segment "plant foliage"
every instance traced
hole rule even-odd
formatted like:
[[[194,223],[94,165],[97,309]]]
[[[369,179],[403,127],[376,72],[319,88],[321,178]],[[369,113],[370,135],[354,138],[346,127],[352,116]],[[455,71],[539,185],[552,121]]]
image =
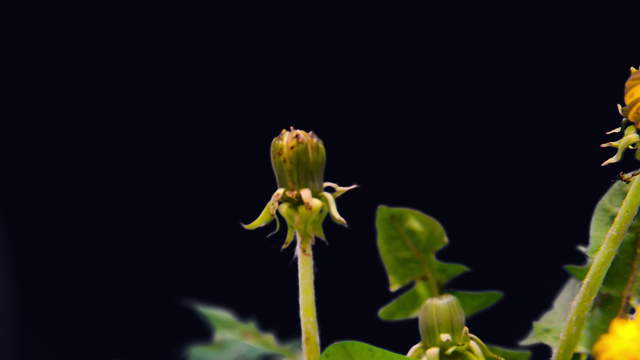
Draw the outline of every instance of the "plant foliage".
[[[384,320],[399,320],[417,317],[422,305],[427,299],[438,295],[445,290],[458,298],[467,316],[472,315],[493,305],[502,297],[502,293],[497,291],[463,291],[446,289],[446,283],[469,270],[465,265],[442,262],[436,258],[435,254],[449,243],[443,226],[432,217],[414,209],[379,206],[376,219],[378,248],[389,279],[390,289],[393,292],[413,282],[413,287],[379,310],[379,316]],[[491,346],[492,351],[508,360],[527,360],[531,356],[530,351],[514,350]]]
[[[342,341],[331,345],[323,352],[320,359],[323,360],[386,360],[408,360],[408,357],[375,347],[365,343],[354,341]]]
[[[409,284],[413,283],[413,287],[379,310],[379,317],[385,320],[399,320],[417,317],[420,308],[425,300],[442,292],[449,281],[470,270],[465,266],[460,264],[442,262],[436,258],[435,254],[449,243],[443,226],[432,217],[413,209],[379,206],[376,219],[377,239],[378,248],[389,279],[390,291],[394,292]],[[493,305],[502,297],[502,293],[497,291],[456,291],[447,289],[447,292],[454,294],[460,301],[467,315],[472,315]]]
[[[624,314],[628,309],[630,302],[640,300],[640,287],[637,280],[639,273],[638,265],[640,258],[640,221],[637,216],[631,225],[605,278],[602,286],[596,298],[591,312],[587,316],[588,320],[575,352],[590,354],[593,346],[598,337],[607,331],[609,324],[613,318],[620,314]],[[587,256],[587,264],[580,266],[570,265],[565,267],[572,277],[565,285],[556,298],[551,309],[535,322],[529,335],[520,344],[525,345],[540,343],[544,343],[553,348],[557,347],[571,304],[579,288],[579,282],[583,280],[589,269],[591,262],[601,246],[610,227],[629,189],[629,185],[618,180],[607,192],[598,203],[593,214],[590,227],[590,239],[588,247],[579,249]]]
[[[291,360],[302,359],[298,352],[298,343],[281,344],[271,333],[261,332],[253,322],[243,322],[237,319],[234,314],[222,308],[198,304],[194,306],[198,313],[204,318],[214,331],[213,342],[208,344],[199,344],[191,346],[187,351],[187,359],[192,360],[215,360],[219,359],[230,360],[253,360],[262,359],[268,356]]]

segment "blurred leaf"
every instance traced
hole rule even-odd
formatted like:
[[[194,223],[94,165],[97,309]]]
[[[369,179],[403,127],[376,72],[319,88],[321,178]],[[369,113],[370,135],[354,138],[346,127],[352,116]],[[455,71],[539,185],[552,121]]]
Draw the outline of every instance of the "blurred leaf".
[[[559,341],[560,333],[566,320],[567,315],[570,310],[572,301],[578,291],[579,286],[579,282],[571,278],[561,290],[554,301],[551,309],[544,314],[539,320],[533,323],[533,328],[529,335],[519,343],[522,345],[529,345],[541,342],[550,345],[553,349]]]
[[[289,359],[298,359],[297,346],[293,344],[280,344],[272,334],[261,332],[253,322],[241,322],[230,312],[222,308],[197,304],[194,306],[198,313],[207,321],[214,331],[214,339],[212,344],[199,344],[191,346],[187,351],[188,360],[249,360],[262,359],[269,355],[278,355],[282,358]]]
[[[537,321],[533,323],[533,328],[529,335],[519,343],[522,345],[529,345],[539,343],[544,343],[555,349],[559,343],[560,335],[564,327],[573,300],[579,289],[580,283],[574,279],[569,279],[554,301],[552,308],[547,312]],[[594,343],[600,335],[607,331],[610,322],[617,313],[621,299],[607,294],[599,295],[589,316],[587,322],[585,329],[576,349],[576,352],[589,354]]]
[[[579,284],[577,280],[582,281],[586,275],[593,258],[597,254],[630,186],[618,180],[607,192],[598,203],[592,217],[590,229],[590,241],[588,247],[582,250],[587,256],[587,262],[584,266],[569,265],[564,267],[573,278],[568,281],[555,300],[552,309],[543,315],[538,321],[534,322],[532,332],[520,343],[524,345],[539,343],[544,343],[554,348],[558,345],[560,334],[567,319],[571,302],[577,293]],[[640,225],[640,221],[637,216],[632,223],[606,276],[589,315],[586,326],[578,345],[577,352],[590,354],[593,345],[600,335],[606,332],[611,321],[619,313],[626,311],[627,304],[622,304],[631,297],[639,298],[640,293],[637,279],[639,255],[638,250]],[[624,293],[631,290],[629,294]]]
[[[218,344],[206,345],[195,345],[190,347],[187,352],[187,360],[239,360],[260,359],[266,355],[271,353],[263,351],[241,342],[222,342]]]
[[[521,350],[508,349],[496,346],[489,345],[490,350],[497,355],[501,356],[506,360],[529,360],[531,356],[531,351]]]
[[[389,288],[393,292],[410,283],[415,283],[410,289],[380,309],[378,314],[381,319],[388,320],[399,320],[417,317],[419,311],[425,300],[436,295],[432,289],[437,286],[437,292],[441,293],[446,283],[469,270],[465,265],[441,262],[434,255],[448,244],[448,239],[442,226],[433,218],[419,211],[406,208],[395,208],[384,206],[378,206],[376,222],[378,248],[389,279]],[[494,304],[502,295],[497,292],[467,292],[457,291],[465,299],[460,299],[469,316]]]
[[[365,343],[354,341],[342,341],[331,345],[323,352],[320,358],[322,360],[405,360],[409,359],[408,357],[375,347]]]

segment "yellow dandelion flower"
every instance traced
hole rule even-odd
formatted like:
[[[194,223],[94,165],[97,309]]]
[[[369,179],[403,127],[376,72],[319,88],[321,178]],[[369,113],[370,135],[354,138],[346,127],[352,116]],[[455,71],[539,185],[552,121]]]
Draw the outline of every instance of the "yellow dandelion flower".
[[[640,307],[637,307],[635,319],[631,319],[615,318],[610,324],[608,333],[602,335],[593,347],[593,351],[594,355],[597,360],[640,360]]]

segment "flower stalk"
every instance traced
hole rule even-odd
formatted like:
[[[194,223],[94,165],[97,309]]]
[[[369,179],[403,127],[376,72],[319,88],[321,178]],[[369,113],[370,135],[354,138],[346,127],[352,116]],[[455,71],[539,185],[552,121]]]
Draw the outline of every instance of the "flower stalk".
[[[553,360],[571,360],[585,325],[589,313],[592,307],[594,300],[615,257],[627,231],[637,213],[640,206],[640,175],[632,178],[629,190],[600,248],[595,256],[587,274],[572,304],[568,319],[562,332],[559,344],[553,356]]]
[[[326,154],[322,141],[313,133],[291,128],[290,131],[284,130],[271,143],[271,161],[278,187],[257,219],[243,227],[248,230],[253,230],[267,225],[276,220],[276,233],[279,228],[278,212],[287,223],[287,232],[282,249],[287,248],[293,241],[295,236],[297,241],[296,254],[298,261],[299,293],[299,307],[302,335],[302,343],[304,360],[318,360],[320,356],[320,345],[316,311],[314,281],[314,265],[312,248],[316,237],[326,241],[322,224],[328,216],[335,222],[346,226],[346,220],[339,214],[335,199],[357,186],[342,187],[330,182],[324,182],[324,173]],[[332,193],[325,191],[326,188],[333,189]]]
[[[314,264],[311,238],[304,238],[298,235],[296,253],[298,260],[299,294],[300,318],[302,333],[302,347],[305,360],[318,360],[320,356],[320,351],[319,330],[317,320],[314,283]]]

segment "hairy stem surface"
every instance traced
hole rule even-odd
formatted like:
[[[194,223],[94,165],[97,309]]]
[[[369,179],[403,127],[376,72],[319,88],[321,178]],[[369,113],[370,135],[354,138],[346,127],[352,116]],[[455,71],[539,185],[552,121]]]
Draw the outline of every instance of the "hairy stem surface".
[[[297,234],[297,248],[299,287],[299,299],[300,315],[302,335],[302,344],[304,360],[318,360],[320,357],[320,349],[319,334],[316,311],[314,283],[314,271],[312,245],[312,238],[304,238]]]
[[[569,316],[560,338],[560,343],[554,354],[553,360],[570,360],[574,352],[585,325],[588,314],[592,307],[594,299],[598,293],[607,272],[617,253],[623,239],[633,219],[637,214],[640,203],[640,176],[635,176],[632,181],[630,188],[598,252],[594,258],[589,270],[573,302]]]

